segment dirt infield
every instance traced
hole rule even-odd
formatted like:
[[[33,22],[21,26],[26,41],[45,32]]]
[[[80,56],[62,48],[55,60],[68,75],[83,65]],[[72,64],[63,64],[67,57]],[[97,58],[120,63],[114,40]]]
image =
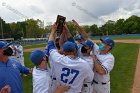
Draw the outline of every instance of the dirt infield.
[[[136,68],[134,80],[132,91],[132,93],[140,93],[140,47],[139,50],[139,54],[138,55]]]
[[[139,50],[139,54],[138,55],[136,68],[134,80],[132,91],[132,93],[140,93],[140,47]],[[140,46],[140,40],[115,40],[115,42],[126,43],[130,43],[139,44]],[[46,48],[44,47],[39,47],[41,48],[37,48],[25,49],[24,52],[30,52],[34,50],[35,49],[41,49],[42,50]],[[94,40],[95,44],[96,43],[100,42],[100,40]]]
[[[24,52],[31,52],[36,49],[40,49],[41,50],[45,49],[45,47],[38,47],[40,48],[35,48],[25,49]]]
[[[115,42],[126,43],[131,43],[140,44],[140,40],[115,40]],[[92,40],[97,43],[98,42],[100,42],[100,40]]]

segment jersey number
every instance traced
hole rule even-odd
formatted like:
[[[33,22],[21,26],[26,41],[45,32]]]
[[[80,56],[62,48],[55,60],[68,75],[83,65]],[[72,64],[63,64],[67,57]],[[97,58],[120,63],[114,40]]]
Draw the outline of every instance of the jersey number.
[[[65,83],[72,84],[77,76],[78,76],[79,72],[80,71],[72,69],[66,68],[62,68],[62,71],[65,72],[61,74],[61,81],[63,81]],[[67,76],[68,78],[71,74],[73,77],[71,80],[66,79]]]

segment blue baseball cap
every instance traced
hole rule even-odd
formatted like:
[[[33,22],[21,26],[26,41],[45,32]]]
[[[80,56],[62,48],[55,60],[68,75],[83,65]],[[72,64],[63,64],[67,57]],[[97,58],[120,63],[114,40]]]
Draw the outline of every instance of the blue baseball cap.
[[[87,47],[93,48],[94,44],[91,40],[87,40],[83,43],[81,43],[85,46],[89,46]]]
[[[75,39],[78,40],[84,40],[83,36],[81,35],[80,35]]]
[[[3,41],[0,41],[0,49],[5,48],[6,48],[11,45],[11,43],[7,43]]]
[[[76,44],[71,42],[65,42],[63,45],[63,50],[66,51],[75,51],[76,49]]]
[[[42,60],[45,55],[45,53],[43,51],[39,50],[35,50],[31,52],[33,53],[30,54],[30,58],[33,64],[34,63],[35,65],[39,65],[42,61]]]
[[[104,39],[100,39],[102,42],[110,46],[111,46],[112,49],[115,45],[114,39],[113,41],[112,39],[108,37]]]

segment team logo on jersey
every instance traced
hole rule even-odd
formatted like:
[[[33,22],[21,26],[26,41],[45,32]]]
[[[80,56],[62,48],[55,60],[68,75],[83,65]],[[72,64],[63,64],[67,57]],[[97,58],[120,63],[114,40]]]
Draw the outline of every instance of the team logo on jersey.
[[[16,64],[12,64],[13,68],[17,69],[15,68],[17,68]]]

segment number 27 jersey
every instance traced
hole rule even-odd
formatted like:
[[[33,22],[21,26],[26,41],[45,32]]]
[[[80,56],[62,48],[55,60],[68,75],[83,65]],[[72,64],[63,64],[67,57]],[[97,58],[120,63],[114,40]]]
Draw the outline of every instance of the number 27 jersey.
[[[70,58],[72,57],[62,55],[58,53],[56,49],[52,49],[54,50],[50,51],[50,59],[54,67],[54,75],[56,78],[58,85],[55,86],[58,86],[60,84],[71,86],[70,90],[67,92],[65,93],[77,93],[81,92],[81,89],[84,81],[88,82],[92,82],[94,74],[88,63],[82,59],[77,57],[78,58]]]

